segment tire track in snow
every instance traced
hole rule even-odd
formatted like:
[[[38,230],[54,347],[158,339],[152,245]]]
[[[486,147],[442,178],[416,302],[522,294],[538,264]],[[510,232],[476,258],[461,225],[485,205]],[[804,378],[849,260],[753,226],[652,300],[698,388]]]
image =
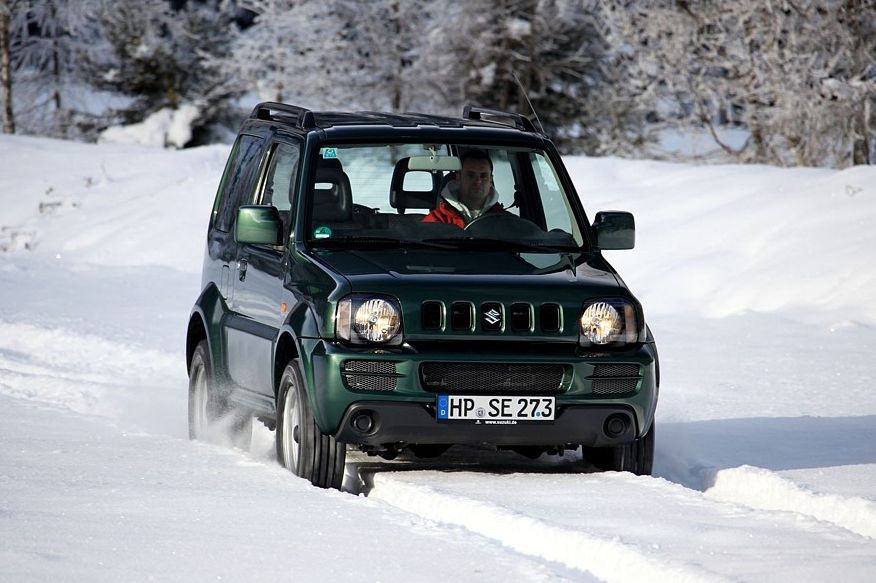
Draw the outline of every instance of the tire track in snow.
[[[695,582],[703,583],[732,581],[714,573],[696,566],[650,556],[634,545],[624,543],[616,537],[607,538],[559,526],[494,504],[440,491],[428,486],[419,485],[398,479],[389,474],[379,474],[374,477],[374,486],[368,498],[382,500],[398,508],[437,522],[457,525],[497,541],[521,553],[556,562],[594,575],[606,581],[664,581],[676,583]]]
[[[743,505],[754,509],[791,512],[827,522],[865,537],[876,539],[876,502],[858,497],[849,497],[812,491],[767,469],[749,466],[713,471],[712,486],[704,490],[705,496],[711,499]]]
[[[433,521],[457,525],[493,539],[520,552],[589,572],[606,581],[775,581],[828,580],[841,571],[846,581],[870,581],[876,568],[876,550],[870,541],[845,530],[798,515],[752,509],[709,498],[702,493],[658,478],[639,477],[621,473],[589,474],[523,474],[501,475],[473,472],[416,471],[375,473],[369,496]]]

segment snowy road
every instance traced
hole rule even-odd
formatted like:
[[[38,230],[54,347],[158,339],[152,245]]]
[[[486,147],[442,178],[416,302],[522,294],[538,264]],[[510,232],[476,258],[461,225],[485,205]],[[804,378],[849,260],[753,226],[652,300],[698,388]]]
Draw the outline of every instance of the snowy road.
[[[840,422],[820,418],[772,419],[761,428],[778,443],[761,445],[761,454],[730,451],[722,441],[758,448],[740,435],[759,425],[751,419],[663,423],[660,428],[656,473],[684,477],[691,487],[659,477],[593,473],[577,452],[531,461],[512,453],[456,447],[438,460],[400,459],[389,463],[351,452],[345,494],[317,490],[284,471],[272,460],[272,433],[259,426],[250,453],[190,442],[185,438],[185,375],[173,352],[143,347],[68,330],[0,321],[0,444],[2,506],[0,520],[2,580],[207,580],[243,580],[252,568],[271,576],[349,578],[364,571],[366,580],[397,581],[414,572],[418,580],[472,579],[648,581],[820,581],[839,571],[847,581],[869,581],[876,570],[876,502],[853,493],[822,492],[787,476],[804,461],[832,455],[863,487],[873,483],[873,447],[847,448],[844,443],[876,444],[876,416],[842,418],[842,432],[831,442]],[[782,444],[779,436],[793,440],[816,433],[805,453]],[[734,464],[721,470],[722,459],[733,464],[744,459],[788,469],[774,470]],[[426,557],[448,557],[441,568],[425,566]],[[674,448],[693,436],[701,447]],[[700,458],[714,460],[716,467],[700,466]],[[362,571],[361,557],[374,558]],[[46,345],[67,347],[46,353]]]
[[[186,379],[182,351],[185,319],[198,289],[203,210],[209,207],[224,154],[215,148],[179,153],[0,137],[0,154],[14,171],[0,176],[4,213],[0,220],[0,343],[0,581],[147,581],[355,580],[391,582],[460,580],[591,581],[871,581],[876,570],[876,439],[874,277],[852,266],[874,263],[876,236],[849,228],[856,255],[846,262],[840,223],[876,219],[876,173],[690,167],[575,158],[572,171],[590,177],[587,193],[614,193],[589,208],[633,208],[646,241],[623,259],[625,277],[651,310],[664,368],[654,478],[595,472],[575,454],[531,461],[512,453],[457,447],[436,460],[377,461],[351,452],[344,493],[317,490],[281,469],[273,459],[271,431],[258,426],[249,452],[189,441],[186,432]],[[694,230],[733,231],[753,205],[776,224],[823,195],[825,213],[809,217],[809,229],[834,233],[831,246],[806,247],[805,236],[791,228],[761,232],[755,246],[728,246],[661,224],[668,203],[676,214],[696,215]],[[763,198],[778,183],[796,185],[780,205]],[[684,282],[689,295],[672,305],[672,281]],[[58,211],[37,211],[50,186]],[[740,177],[733,189],[720,190],[728,171]],[[787,257],[788,238],[806,253]]]

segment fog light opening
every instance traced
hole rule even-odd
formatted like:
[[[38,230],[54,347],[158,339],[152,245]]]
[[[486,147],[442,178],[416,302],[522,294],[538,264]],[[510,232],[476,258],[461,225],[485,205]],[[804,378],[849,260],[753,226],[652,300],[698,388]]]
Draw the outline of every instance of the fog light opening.
[[[352,427],[357,431],[361,433],[369,433],[374,427],[374,420],[370,412],[366,411],[359,412],[354,415],[351,421]]]
[[[607,418],[604,425],[604,432],[606,436],[613,439],[622,436],[628,429],[630,425],[629,419],[623,415],[615,414]]]

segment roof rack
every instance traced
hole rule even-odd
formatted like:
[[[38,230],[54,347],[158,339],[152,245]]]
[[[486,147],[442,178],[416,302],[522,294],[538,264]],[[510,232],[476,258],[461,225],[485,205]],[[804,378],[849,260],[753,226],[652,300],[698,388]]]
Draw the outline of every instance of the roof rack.
[[[279,120],[279,118],[271,114],[274,112],[295,116],[295,126],[302,129],[312,129],[316,127],[314,115],[312,111],[302,107],[275,102],[262,102],[255,106],[250,116],[251,119],[257,119],[270,121]]]
[[[478,107],[469,104],[464,107],[463,112],[463,119],[489,121],[506,125],[511,125],[518,129],[529,132],[538,133],[534,125],[530,119],[521,114]]]

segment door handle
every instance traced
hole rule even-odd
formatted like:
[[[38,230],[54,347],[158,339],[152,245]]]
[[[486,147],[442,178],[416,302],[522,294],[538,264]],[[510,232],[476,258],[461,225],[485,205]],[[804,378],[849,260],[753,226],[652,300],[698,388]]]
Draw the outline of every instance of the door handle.
[[[245,280],[248,263],[246,259],[239,259],[238,262],[238,273],[239,281],[243,282]]]

